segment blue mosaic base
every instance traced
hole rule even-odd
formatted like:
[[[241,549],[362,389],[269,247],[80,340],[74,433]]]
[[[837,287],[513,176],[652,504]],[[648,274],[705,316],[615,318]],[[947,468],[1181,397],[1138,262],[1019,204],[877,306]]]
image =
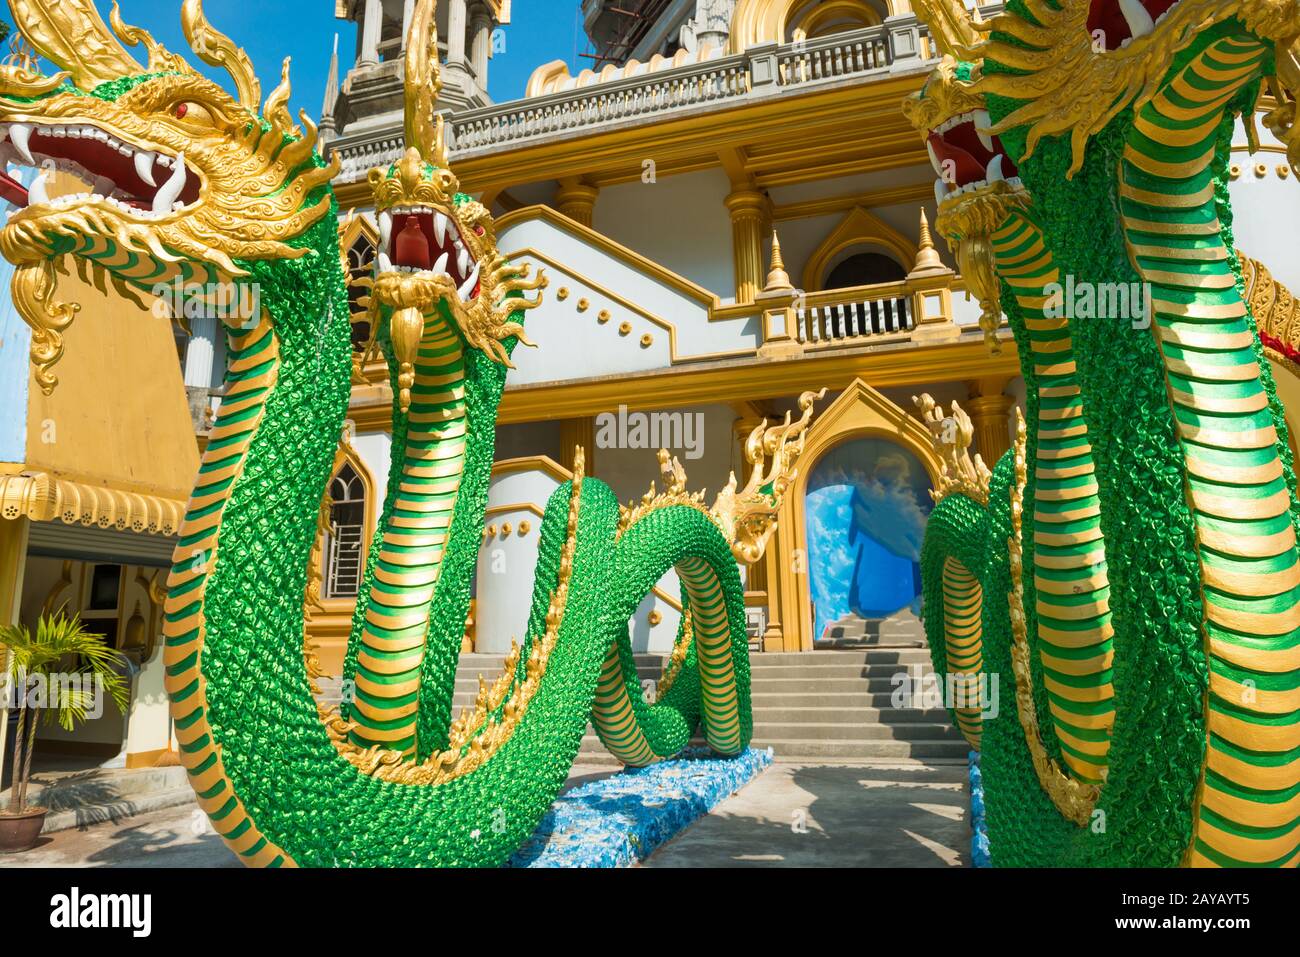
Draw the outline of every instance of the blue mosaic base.
[[[979,753],[971,750],[968,755],[972,830],[971,855],[973,866],[977,868],[987,868],[992,866],[989,847],[985,814],[984,791],[979,763]]]
[[[646,858],[650,853],[749,782],[772,762],[772,751],[749,749],[734,758],[720,758],[708,749],[687,749],[675,758],[638,769],[629,769],[604,779],[583,784],[559,796],[532,836],[506,864],[511,867],[626,867]]]

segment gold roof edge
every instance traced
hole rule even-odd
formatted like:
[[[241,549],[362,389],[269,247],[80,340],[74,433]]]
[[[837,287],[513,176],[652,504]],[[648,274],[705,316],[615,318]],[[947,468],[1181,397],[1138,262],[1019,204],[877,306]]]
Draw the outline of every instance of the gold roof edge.
[[[67,524],[169,536],[176,534],[184,516],[187,502],[183,501],[89,485],[56,478],[44,472],[27,472],[16,475],[0,475],[0,518],[11,520],[23,517],[36,521],[61,521]]]

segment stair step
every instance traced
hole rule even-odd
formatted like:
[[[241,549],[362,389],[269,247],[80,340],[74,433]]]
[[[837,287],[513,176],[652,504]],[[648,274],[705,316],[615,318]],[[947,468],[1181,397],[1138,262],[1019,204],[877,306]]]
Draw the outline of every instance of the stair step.
[[[799,665],[808,666],[854,664],[925,663],[932,661],[928,648],[907,645],[903,646],[877,646],[861,649],[816,651],[812,652],[772,652],[752,654],[750,659],[753,666],[779,665]]]
[[[768,665],[756,663],[751,666],[752,679],[803,678],[813,678],[817,679],[858,677],[867,678],[892,678],[897,674],[925,676],[934,672],[929,663],[914,662],[910,663],[841,664],[829,665]]]
[[[969,745],[964,740],[944,741],[918,741],[868,740],[864,741],[825,739],[755,739],[750,743],[753,748],[771,747],[778,758],[786,759],[805,758],[809,759],[834,758],[963,758],[969,753]]]
[[[784,722],[754,722],[753,735],[755,740],[780,737],[784,734],[797,733],[801,739],[816,740],[872,741],[879,740],[912,741],[948,741],[960,738],[960,733],[952,724],[928,723],[908,723],[888,724],[863,722],[851,723],[804,723],[793,726]]]
[[[889,693],[902,686],[893,677],[887,677],[769,678],[756,676],[751,679],[751,689],[754,694],[787,694],[870,693]]]
[[[821,697],[799,696],[805,702],[795,706],[777,706],[755,703],[752,708],[753,720],[757,723],[781,723],[795,725],[811,723],[879,723],[887,725],[925,723],[942,723],[948,721],[948,712],[943,709],[903,709],[872,707],[821,707]],[[811,706],[811,701],[817,701],[819,706]]]

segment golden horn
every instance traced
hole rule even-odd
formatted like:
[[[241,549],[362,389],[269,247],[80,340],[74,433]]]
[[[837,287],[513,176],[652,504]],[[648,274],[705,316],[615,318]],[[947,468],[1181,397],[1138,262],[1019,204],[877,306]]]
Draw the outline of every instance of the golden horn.
[[[184,0],[181,13],[182,28],[186,39],[198,57],[207,64],[224,68],[234,81],[239,102],[252,114],[257,115],[261,104],[260,85],[250,60],[246,53],[227,36],[216,30],[208,21],[202,9],[202,0]]]
[[[10,11],[17,28],[36,52],[68,72],[74,84],[81,89],[90,90],[102,83],[123,77],[141,75],[145,70],[127,52],[109,30],[93,4],[87,0],[54,0],[48,3],[37,0],[10,0]]]
[[[434,109],[441,86],[435,6],[434,0],[417,0],[407,38],[404,81],[405,107],[405,137],[408,147],[415,147],[425,161],[445,166],[445,152],[440,119],[435,121]]]

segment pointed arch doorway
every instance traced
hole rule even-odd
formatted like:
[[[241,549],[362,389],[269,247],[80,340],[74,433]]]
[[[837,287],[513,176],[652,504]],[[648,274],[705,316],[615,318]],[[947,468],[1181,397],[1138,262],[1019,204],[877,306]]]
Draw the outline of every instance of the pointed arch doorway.
[[[781,634],[777,642],[764,639],[766,650],[802,650],[888,641],[925,641],[919,625],[919,558],[925,523],[932,506],[930,491],[937,483],[940,465],[925,426],[897,404],[858,378],[815,419],[807,434],[799,472],[781,510],[778,547],[769,566],[769,581],[776,581],[774,610]]]

